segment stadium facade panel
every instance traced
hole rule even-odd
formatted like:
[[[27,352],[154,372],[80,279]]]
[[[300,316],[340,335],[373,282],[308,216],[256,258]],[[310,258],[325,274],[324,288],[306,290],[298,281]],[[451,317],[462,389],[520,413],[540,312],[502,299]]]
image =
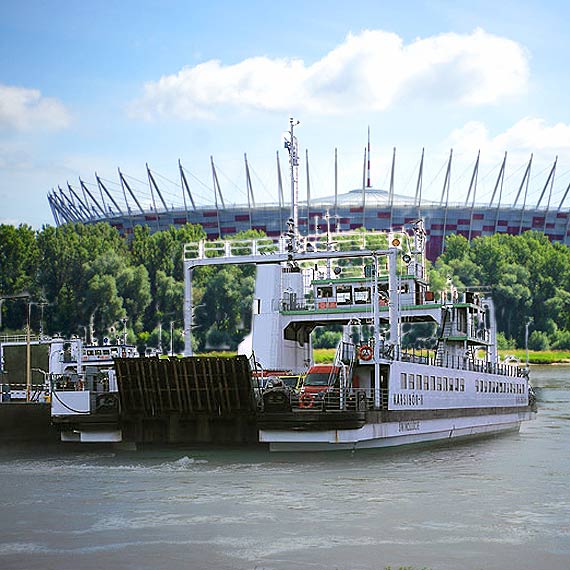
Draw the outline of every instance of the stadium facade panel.
[[[570,245],[570,212],[566,209],[538,208],[534,206],[520,207],[425,203],[418,205],[410,198],[399,196],[390,197],[389,193],[381,190],[367,189],[365,193],[356,190],[333,198],[315,199],[308,208],[306,203],[299,206],[299,230],[302,235],[330,230],[330,232],[352,230],[364,227],[369,230],[383,230],[398,229],[420,217],[424,219],[428,240],[427,256],[432,260],[442,253],[445,237],[457,234],[470,239],[502,233],[517,235],[528,230],[542,231],[551,241]],[[249,205],[213,206],[190,208],[153,209],[127,213],[103,212],[79,207],[68,197],[53,193],[48,198],[57,225],[77,221],[85,223],[107,222],[126,237],[132,234],[136,226],[147,226],[151,232],[182,226],[187,223],[202,225],[208,239],[216,239],[250,229],[261,230],[271,237],[277,237],[284,232],[290,213],[289,207],[272,204],[253,206]]]

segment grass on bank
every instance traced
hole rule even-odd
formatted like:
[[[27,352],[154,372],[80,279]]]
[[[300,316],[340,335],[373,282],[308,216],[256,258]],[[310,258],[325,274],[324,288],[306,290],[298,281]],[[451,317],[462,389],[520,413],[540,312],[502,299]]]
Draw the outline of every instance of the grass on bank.
[[[559,364],[561,363],[570,364],[570,351],[529,351],[529,364]],[[526,362],[526,351],[523,349],[511,350],[499,351],[502,359],[509,354],[519,358],[522,363]]]
[[[529,364],[570,364],[570,351],[529,351]],[[336,349],[331,348],[327,349],[314,349],[314,360],[317,364],[333,362]],[[502,350],[498,352],[503,360],[507,355],[511,355],[517,357],[523,365],[526,361],[526,353],[524,349],[518,349],[514,350]],[[216,352],[210,352],[197,355],[202,356],[232,357],[237,353],[226,351],[218,351]]]
[[[570,351],[529,351],[529,364],[551,364],[566,363],[570,364]],[[315,363],[325,363],[332,362],[334,358],[335,349],[314,349],[314,357]],[[522,364],[526,362],[526,353],[524,349],[519,349],[515,350],[498,351],[502,360],[508,355],[516,356]]]

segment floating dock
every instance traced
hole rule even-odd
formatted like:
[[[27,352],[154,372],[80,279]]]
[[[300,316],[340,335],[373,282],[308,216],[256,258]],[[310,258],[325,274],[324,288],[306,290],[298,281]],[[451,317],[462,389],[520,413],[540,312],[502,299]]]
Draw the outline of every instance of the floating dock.
[[[227,444],[257,444],[256,401],[248,359],[240,356],[229,358],[212,357],[158,358],[116,358],[114,364],[117,377],[118,394],[91,394],[94,398],[87,413],[70,414],[52,418],[62,432],[62,439],[68,441],[119,441],[138,444],[146,443]],[[63,397],[61,391],[55,396]]]

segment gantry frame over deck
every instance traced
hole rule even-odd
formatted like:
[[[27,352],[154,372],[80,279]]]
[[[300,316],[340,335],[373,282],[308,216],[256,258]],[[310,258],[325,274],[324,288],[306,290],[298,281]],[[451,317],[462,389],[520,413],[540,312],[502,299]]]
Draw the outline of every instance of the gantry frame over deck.
[[[401,311],[397,270],[400,254],[407,265],[407,276],[418,280],[425,280],[425,233],[422,220],[418,220],[411,224],[412,236],[403,230],[399,233],[387,232],[366,232],[326,233],[300,237],[290,219],[288,232],[277,240],[269,238],[221,240],[213,242],[207,240],[186,244],[184,251],[185,289],[184,312],[185,338],[185,355],[192,355],[191,333],[192,329],[192,274],[195,267],[210,265],[235,265],[248,264],[280,267],[283,273],[300,273],[300,264],[308,262],[326,262],[328,275],[332,278],[331,269],[332,260],[371,258],[374,268],[370,276],[374,292],[370,309],[374,315],[375,330],[379,330],[380,312],[378,305],[379,258],[385,257],[388,265],[388,316],[391,344],[399,344],[398,319]],[[283,291],[274,289],[270,291],[261,292],[265,303],[283,299]],[[305,313],[307,320],[322,318],[316,314]],[[281,282],[277,288],[284,287]]]

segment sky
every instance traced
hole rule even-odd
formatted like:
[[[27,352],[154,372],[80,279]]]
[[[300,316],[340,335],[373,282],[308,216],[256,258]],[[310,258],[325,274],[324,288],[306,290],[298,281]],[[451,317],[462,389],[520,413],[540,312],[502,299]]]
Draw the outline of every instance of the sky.
[[[450,201],[465,202],[478,151],[481,155],[476,188],[476,202],[489,203],[505,152],[507,156],[503,201],[513,203],[532,154],[528,204],[539,200],[557,156],[556,173],[547,193],[553,207],[558,207],[570,183],[570,140],[568,3],[553,1],[461,1],[425,0],[390,2],[381,0],[260,2],[147,0],[85,1],[0,0],[0,223],[27,224],[35,228],[55,224],[46,196],[53,189],[79,186],[79,178],[96,193],[96,172],[115,196],[121,196],[118,167],[145,204],[151,204],[146,165],[150,168],[168,204],[182,204],[178,165],[180,159],[198,206],[214,203],[211,164],[213,158],[225,204],[247,203],[244,156],[247,152],[256,203],[277,203],[276,150],[286,178],[287,157],[282,138],[292,116],[301,123],[296,128],[301,157],[300,195],[305,196],[309,179],[311,199],[334,194],[334,155],[337,148],[339,193],[361,188],[368,127],[371,134],[371,181],[374,188],[388,189],[395,147],[394,191],[399,194],[414,196],[422,148],[425,152],[422,197],[440,201],[449,154],[453,148]]]

